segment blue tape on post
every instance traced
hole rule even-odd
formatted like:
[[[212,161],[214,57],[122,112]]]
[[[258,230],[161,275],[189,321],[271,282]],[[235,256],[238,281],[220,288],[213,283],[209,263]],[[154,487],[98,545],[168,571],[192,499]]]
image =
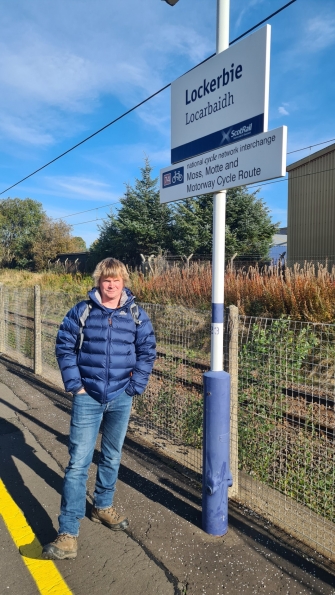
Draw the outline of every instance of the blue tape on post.
[[[230,448],[229,444],[230,422],[230,376],[225,371],[217,372],[212,371],[204,373],[204,430],[203,453],[203,479],[202,502],[202,528],[211,535],[224,535],[228,529],[228,487],[232,485],[232,478],[230,470]]]
[[[222,303],[212,303],[212,323],[223,323],[224,319],[224,304]]]
[[[171,163],[176,163],[212,150],[237,142],[263,132],[264,130],[264,114],[260,114],[252,118],[235,124],[231,126],[205,136],[171,149]]]

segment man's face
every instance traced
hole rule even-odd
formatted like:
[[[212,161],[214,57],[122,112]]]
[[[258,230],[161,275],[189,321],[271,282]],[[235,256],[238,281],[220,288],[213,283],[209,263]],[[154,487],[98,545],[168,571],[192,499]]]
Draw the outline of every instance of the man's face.
[[[102,299],[102,303],[110,301],[115,301],[116,305],[118,305],[122,292],[124,286],[122,277],[106,277],[102,276],[99,283],[99,287]]]

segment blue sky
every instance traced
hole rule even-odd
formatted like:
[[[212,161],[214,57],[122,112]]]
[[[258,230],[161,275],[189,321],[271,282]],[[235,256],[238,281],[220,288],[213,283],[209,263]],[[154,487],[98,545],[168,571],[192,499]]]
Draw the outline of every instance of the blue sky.
[[[74,145],[192,67],[215,51],[216,0],[182,0],[173,8],[160,0],[57,0],[13,0],[2,3],[2,32],[0,40],[0,192]],[[60,218],[73,225],[72,234],[82,236],[89,246],[98,236],[98,225],[111,208],[115,210],[128,182],[132,186],[146,155],[150,159],[155,175],[170,162],[170,93],[168,89],[125,118],[52,165],[0,197],[28,197],[40,201],[49,217]],[[270,21],[272,28],[269,128],[288,125],[288,152],[335,138],[335,0],[298,0]],[[231,0],[230,40],[235,38],[285,4],[287,0]],[[286,225],[287,180],[261,186],[259,195],[265,200],[274,221]],[[287,155],[289,164],[326,145],[321,146]]]

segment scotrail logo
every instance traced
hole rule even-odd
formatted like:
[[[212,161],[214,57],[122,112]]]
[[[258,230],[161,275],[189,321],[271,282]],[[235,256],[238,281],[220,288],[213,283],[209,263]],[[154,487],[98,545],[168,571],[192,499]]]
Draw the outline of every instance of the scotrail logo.
[[[252,121],[249,125],[245,125],[236,130],[231,130],[231,136],[234,138],[236,138],[248,136],[252,133]]]
[[[183,183],[184,181],[184,167],[179,167],[179,168],[166,172],[163,175],[163,188],[165,188]]]
[[[221,134],[222,136],[220,144],[221,145],[229,144],[237,140],[239,140],[256,133],[252,133],[253,128],[253,124],[254,123],[250,122],[246,125],[241,125],[237,124],[236,126],[221,130]]]
[[[222,145],[226,142],[227,143],[229,143],[231,139],[230,140],[230,136],[231,128],[229,128],[227,132],[224,130],[221,131],[222,137],[220,144],[221,145]]]

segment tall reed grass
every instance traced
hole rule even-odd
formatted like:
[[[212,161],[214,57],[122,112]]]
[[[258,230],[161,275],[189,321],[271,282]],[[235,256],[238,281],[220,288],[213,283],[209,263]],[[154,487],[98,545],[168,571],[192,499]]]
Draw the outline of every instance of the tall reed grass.
[[[177,266],[172,267],[167,271],[146,277],[140,273],[131,273],[131,289],[139,301],[149,303],[172,304],[177,304],[189,307],[203,309],[209,309],[211,304],[211,286],[212,282],[211,267],[209,264],[201,264],[193,263],[187,268],[180,268]]]
[[[241,315],[259,316],[272,318],[289,317],[295,320],[314,322],[335,322],[335,266],[330,273],[325,266],[306,263],[303,267],[296,265],[292,268],[266,267],[261,270],[257,267],[235,270],[228,268],[225,275],[225,305],[237,305]],[[209,309],[211,304],[211,285],[212,281],[210,264],[200,264],[192,263],[188,269],[172,268],[167,272],[146,278],[139,273],[132,275],[132,290],[140,301],[159,303],[180,304],[190,307]]]
[[[296,265],[292,268],[268,267],[261,271],[256,267],[251,267],[247,270],[232,271],[228,270],[226,276],[226,303],[238,305],[241,314],[276,318],[289,316],[294,320],[299,320],[311,322],[335,322],[335,266],[330,273],[326,267],[321,264],[317,266],[306,262],[303,267]]]
[[[325,266],[306,263],[303,267],[296,265],[292,268],[266,267],[261,270],[257,267],[252,267],[235,270],[228,268],[225,275],[225,305],[237,304],[241,315],[259,316],[273,318],[290,317],[294,320],[335,323],[335,266],[330,273]],[[178,305],[199,309],[210,309],[212,277],[210,264],[193,263],[187,268],[173,267],[164,272],[158,272],[147,277],[139,272],[131,272],[131,288],[139,302]],[[79,294],[83,295],[94,285],[90,275],[73,274],[59,274],[51,272],[35,273],[3,269],[0,273],[0,283],[14,287],[30,287],[38,283],[44,291],[62,291],[74,296]]]

